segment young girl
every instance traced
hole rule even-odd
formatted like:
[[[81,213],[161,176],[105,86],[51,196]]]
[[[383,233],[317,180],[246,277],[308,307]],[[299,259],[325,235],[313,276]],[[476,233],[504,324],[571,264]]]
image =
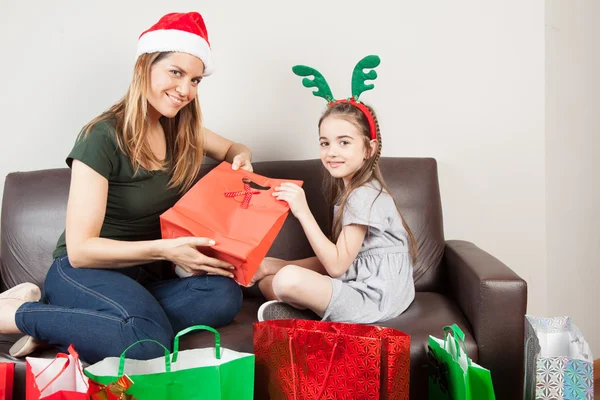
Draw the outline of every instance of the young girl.
[[[375,79],[376,74],[362,74],[365,67],[373,68],[379,64],[379,58],[371,55],[360,61],[355,70],[353,80],[353,97],[348,100],[334,101],[323,77],[314,69],[303,66],[294,67],[294,72],[302,76],[315,75],[314,81],[304,79],[304,86],[315,86],[320,89],[314,94],[328,99],[329,107],[319,121],[320,158],[328,173],[325,177],[326,196],[333,211],[329,224],[332,228],[331,241],[324,235],[310,211],[303,190],[295,184],[285,183],[275,189],[274,197],[288,203],[292,212],[300,222],[317,257],[291,262],[270,258],[266,258],[254,279],[267,299],[275,299],[262,305],[258,313],[258,320],[320,317],[325,320],[360,323],[374,323],[394,318],[403,312],[414,300],[413,266],[416,255],[416,244],[412,233],[400,213],[382,177],[379,167],[381,148],[381,136],[376,116],[372,108],[357,101],[360,93],[373,87],[356,82],[362,78]]]
[[[202,250],[216,244],[211,238],[183,237],[175,239],[161,239],[159,216],[174,204],[183,193],[192,186],[200,170],[204,154],[216,160],[228,160],[233,168],[252,170],[250,151],[245,145],[232,142],[205,128],[202,123],[200,103],[197,95],[200,81],[212,73],[214,68],[205,24],[199,12],[167,14],[139,37],[132,83],[124,98],[88,124],[78,137],[67,159],[71,175],[65,230],[59,239],[53,255],[54,261],[46,276],[43,296],[35,285],[26,283],[0,294],[0,334],[26,334],[10,350],[11,356],[20,357],[28,355],[42,343],[54,345],[63,351],[72,343],[86,362],[93,363],[110,356],[117,356],[132,343],[141,339],[154,339],[169,348],[177,331],[192,325],[203,324],[217,327],[230,323],[241,309],[242,291],[232,277],[231,264],[203,255]],[[128,357],[142,359],[159,357],[162,351],[158,346],[145,343],[133,348]],[[206,272],[210,275],[171,280],[165,272],[173,262],[188,272]]]

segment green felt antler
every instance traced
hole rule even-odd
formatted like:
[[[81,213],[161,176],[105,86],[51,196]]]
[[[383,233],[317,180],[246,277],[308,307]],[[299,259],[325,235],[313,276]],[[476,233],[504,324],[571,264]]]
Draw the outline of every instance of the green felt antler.
[[[367,68],[376,68],[380,63],[380,58],[375,55],[369,55],[360,60],[354,68],[352,79],[352,95],[355,100],[358,100],[359,96],[364,92],[374,88],[374,84],[365,84],[365,80],[374,80],[378,77],[376,71],[372,70],[366,73],[363,70]]]
[[[295,74],[302,77],[306,77],[302,80],[302,85],[308,88],[315,87],[319,90],[313,91],[313,95],[324,98],[327,102],[331,102],[335,100],[328,84],[322,74],[315,69],[307,66],[301,65],[297,65],[292,68],[292,70]],[[309,76],[314,76],[314,79],[306,78]]]

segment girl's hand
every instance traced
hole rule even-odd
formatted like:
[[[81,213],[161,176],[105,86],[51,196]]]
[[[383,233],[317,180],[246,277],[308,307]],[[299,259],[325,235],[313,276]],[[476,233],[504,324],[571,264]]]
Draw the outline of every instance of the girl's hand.
[[[240,167],[241,168],[250,172],[252,172],[253,168],[251,162],[251,156],[249,153],[243,152],[238,154],[234,157],[232,164],[232,169],[237,171]]]
[[[259,281],[268,275],[273,275],[275,274],[286,265],[286,261],[280,259],[269,257],[265,257],[261,263],[258,269],[254,275],[249,283],[248,287],[252,286]]]
[[[212,240],[207,238],[195,237],[182,237],[174,239],[162,239],[159,241],[160,251],[164,258],[179,266],[188,273],[196,274],[200,272],[204,272],[211,274],[226,276],[232,278],[234,277],[231,271],[235,268],[230,264],[220,260],[206,256],[199,251],[197,247],[210,247],[216,243]]]
[[[279,200],[285,201],[289,204],[290,209],[296,218],[301,219],[305,214],[310,214],[310,210],[307,204],[305,193],[303,189],[294,183],[285,182],[274,189],[273,195]]]

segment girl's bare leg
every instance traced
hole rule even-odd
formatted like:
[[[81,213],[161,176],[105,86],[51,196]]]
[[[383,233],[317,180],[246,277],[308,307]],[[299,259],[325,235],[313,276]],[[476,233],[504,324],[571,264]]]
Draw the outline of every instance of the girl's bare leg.
[[[273,290],[272,282],[274,278],[275,275],[267,275],[262,279],[258,281],[258,286],[264,297],[268,300],[278,300],[278,299]]]
[[[314,271],[295,265],[287,265],[276,274],[272,280],[271,285],[273,293],[278,299],[300,309],[307,308],[311,310],[322,317],[330,302],[332,294],[332,285],[330,277],[326,276]]]

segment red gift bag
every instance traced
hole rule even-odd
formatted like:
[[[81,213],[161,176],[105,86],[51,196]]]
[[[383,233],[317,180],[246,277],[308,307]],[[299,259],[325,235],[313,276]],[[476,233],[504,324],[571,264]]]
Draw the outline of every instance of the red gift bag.
[[[215,240],[216,246],[202,248],[203,254],[228,262],[236,267],[234,272],[235,279],[239,284],[247,286],[271,246],[282,226],[289,212],[289,207],[286,202],[276,200],[272,195],[274,188],[284,182],[292,182],[301,186],[303,181],[273,179],[243,170],[233,171],[229,163],[223,162],[207,174],[190,189],[175,205],[160,216],[162,238],[175,238],[183,236],[209,237]]]
[[[254,348],[256,363],[255,398],[277,400],[283,399],[306,400],[408,399],[409,395],[410,349],[410,336],[395,329],[366,325],[300,320],[274,320],[254,323]]]
[[[26,400],[89,400],[89,396],[87,393],[89,385],[88,378],[84,375],[83,370],[78,354],[71,345],[68,349],[69,354],[58,353],[54,359],[50,359],[26,357]]]
[[[42,398],[42,400],[89,400],[90,396],[87,394],[77,392],[67,391],[63,391],[61,390],[50,395]]]
[[[15,367],[14,363],[6,362],[2,362],[0,365],[0,400],[12,400],[13,396],[14,367]]]

